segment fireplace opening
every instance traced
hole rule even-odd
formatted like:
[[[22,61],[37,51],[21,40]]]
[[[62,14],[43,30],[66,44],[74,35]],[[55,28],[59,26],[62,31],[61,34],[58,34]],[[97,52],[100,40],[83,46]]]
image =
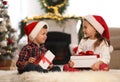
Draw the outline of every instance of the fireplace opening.
[[[69,45],[71,42],[71,35],[66,33],[60,32],[48,32],[47,39],[45,45],[47,49],[52,51],[52,52],[55,56],[54,61],[53,59],[53,64],[54,64],[57,65],[55,64],[59,65],[68,63],[69,60],[71,55],[69,47]]]

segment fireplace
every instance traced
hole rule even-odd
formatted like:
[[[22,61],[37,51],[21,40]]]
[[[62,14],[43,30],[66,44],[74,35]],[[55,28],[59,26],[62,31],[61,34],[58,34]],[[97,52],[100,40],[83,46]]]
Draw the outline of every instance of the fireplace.
[[[65,33],[61,32],[48,32],[47,39],[45,45],[47,49],[52,51],[55,56],[55,59],[53,61],[54,64],[57,65],[55,64],[59,65],[63,64],[68,63],[68,62],[70,58],[71,52],[70,54],[69,45],[71,42],[71,38],[70,34]]]

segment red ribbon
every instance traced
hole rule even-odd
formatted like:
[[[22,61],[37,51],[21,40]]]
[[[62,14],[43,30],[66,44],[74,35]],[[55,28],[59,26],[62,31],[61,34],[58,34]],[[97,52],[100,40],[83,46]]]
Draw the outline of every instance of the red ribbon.
[[[91,51],[82,52],[84,51],[81,52],[77,55],[94,55],[94,53],[95,52]]]
[[[94,52],[92,51],[86,51],[86,54],[84,55],[94,55]]]
[[[78,56],[81,56],[86,54],[86,53],[82,51],[83,52],[79,52]]]
[[[43,61],[43,63],[48,62],[50,64],[52,63],[46,58],[44,54],[40,54],[42,55],[38,58],[36,60],[34,63],[36,65],[41,61]]]
[[[78,49],[78,45],[77,47],[73,48],[73,52],[76,53]]]
[[[51,63],[44,55],[41,60],[43,63],[48,62],[48,64],[52,64]]]
[[[78,54],[78,56],[80,56],[89,55],[87,56],[96,55],[98,59],[99,57],[100,59],[100,55],[98,54],[94,54],[94,52],[89,50],[85,52],[83,52],[83,51]]]

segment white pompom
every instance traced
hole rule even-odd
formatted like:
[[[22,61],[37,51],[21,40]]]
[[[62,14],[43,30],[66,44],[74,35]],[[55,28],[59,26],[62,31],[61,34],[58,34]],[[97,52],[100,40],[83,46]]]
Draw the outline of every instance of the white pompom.
[[[7,41],[5,40],[3,41],[1,41],[0,44],[2,47],[6,47],[7,45]]]

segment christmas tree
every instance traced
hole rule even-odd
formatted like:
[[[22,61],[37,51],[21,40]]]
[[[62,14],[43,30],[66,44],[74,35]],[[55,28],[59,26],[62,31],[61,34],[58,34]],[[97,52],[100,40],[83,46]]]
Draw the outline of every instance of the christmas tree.
[[[10,18],[7,11],[8,9],[8,2],[4,0],[0,0],[0,60],[8,58],[8,59],[12,59],[14,56],[14,52],[16,51],[17,47],[17,38],[15,34],[16,30],[15,32],[15,29],[12,28],[10,24]]]

